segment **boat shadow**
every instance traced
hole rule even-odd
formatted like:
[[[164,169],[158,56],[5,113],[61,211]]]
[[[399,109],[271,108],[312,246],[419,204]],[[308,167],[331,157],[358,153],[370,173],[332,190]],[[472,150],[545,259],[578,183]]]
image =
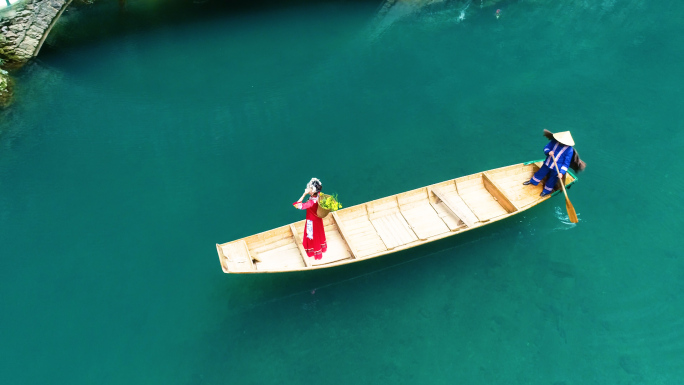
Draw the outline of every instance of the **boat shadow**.
[[[512,244],[527,224],[511,220],[493,223],[485,228],[469,231],[457,237],[449,237],[418,247],[372,259],[325,269],[284,273],[223,275],[216,289],[221,298],[204,333],[188,343],[208,362],[224,363],[229,359],[231,368],[253,367],[245,351],[258,350],[260,355],[282,357],[295,351],[302,360],[322,348],[310,341],[315,340],[324,345],[337,343],[338,337],[345,341],[358,341],[364,333],[401,314],[404,310],[413,309],[415,313],[406,315],[409,319],[437,317],[444,317],[443,313],[455,314],[461,311],[453,307],[454,293],[491,274],[491,269],[506,269],[506,263],[500,252]],[[216,356],[224,359],[216,361]]]
[[[439,274],[447,273],[455,279],[466,274],[474,273],[477,266],[482,263],[483,258],[491,263],[495,263],[496,255],[483,255],[471,251],[478,248],[476,244],[504,236],[513,236],[519,232],[520,222],[512,220],[495,222],[487,226],[462,233],[457,237],[448,237],[414,248],[405,249],[392,254],[328,268],[311,270],[262,274],[231,274],[222,289],[229,291],[238,288],[242,295],[233,296],[232,306],[252,308],[266,306],[294,297],[320,294],[325,291],[339,291],[352,286],[354,281],[361,282],[372,290],[378,289],[375,285],[402,284],[402,280],[424,282],[424,278]]]

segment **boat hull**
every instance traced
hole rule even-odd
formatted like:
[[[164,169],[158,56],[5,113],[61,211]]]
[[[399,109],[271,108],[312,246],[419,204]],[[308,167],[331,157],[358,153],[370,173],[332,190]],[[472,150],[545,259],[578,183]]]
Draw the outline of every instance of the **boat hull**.
[[[542,161],[522,163],[465,176],[401,193],[336,211],[323,219],[328,246],[328,250],[320,261],[307,256],[302,246],[302,237],[305,224],[304,220],[234,241],[215,245],[223,272],[238,274],[287,272],[313,270],[332,267],[369,259],[407,249],[448,237],[504,219],[528,209],[548,199],[560,191],[545,197],[539,196],[543,186],[521,185],[539,169]],[[578,178],[570,171],[565,179],[565,186],[571,186]]]

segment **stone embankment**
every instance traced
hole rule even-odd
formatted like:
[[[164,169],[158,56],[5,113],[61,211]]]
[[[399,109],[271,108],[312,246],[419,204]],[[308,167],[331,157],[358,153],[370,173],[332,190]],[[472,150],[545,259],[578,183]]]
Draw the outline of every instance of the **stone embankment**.
[[[19,67],[37,55],[51,28],[62,13],[71,2],[71,0],[24,0],[0,11],[0,64],[6,68],[14,68]],[[0,107],[7,106],[11,100],[12,81],[6,71],[2,69],[0,73]]]
[[[23,2],[14,4],[11,8],[4,10],[0,15],[0,30],[3,36],[0,40],[0,56],[7,64],[22,64],[26,62],[37,54],[54,23],[72,0],[26,0]]]

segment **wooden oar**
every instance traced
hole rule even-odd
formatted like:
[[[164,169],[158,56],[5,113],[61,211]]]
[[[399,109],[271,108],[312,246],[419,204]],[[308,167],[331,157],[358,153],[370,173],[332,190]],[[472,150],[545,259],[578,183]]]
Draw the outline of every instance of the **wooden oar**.
[[[572,223],[578,223],[578,218],[575,210],[572,204],[569,199],[567,192],[565,188],[563,179],[560,172],[556,162],[555,156],[552,154],[550,154],[552,158],[559,177],[560,183],[566,199],[566,209],[568,213],[569,218]]]

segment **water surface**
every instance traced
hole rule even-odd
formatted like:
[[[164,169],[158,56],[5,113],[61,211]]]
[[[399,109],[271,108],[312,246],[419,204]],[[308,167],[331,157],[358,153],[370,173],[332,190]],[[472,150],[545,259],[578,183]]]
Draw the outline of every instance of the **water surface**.
[[[402,8],[378,18],[378,2],[309,1],[231,5],[129,1],[126,14],[120,15],[115,2],[70,9],[55,29],[39,58],[17,73],[17,101],[0,119],[0,371],[3,384],[223,384],[306,383],[555,384],[675,384],[684,377],[681,359],[684,349],[684,261],[681,250],[681,149],[684,142],[683,51],[680,1],[501,2],[502,17],[496,20],[493,7],[468,6],[452,1],[420,9]],[[569,193],[581,221],[576,227],[568,223],[563,197],[557,197],[514,218],[435,243],[366,262],[317,272],[243,276],[224,275],[213,246],[302,219],[291,206],[311,177],[317,177],[348,206],[467,174],[542,157],[542,129],[571,130],[588,169]]]

